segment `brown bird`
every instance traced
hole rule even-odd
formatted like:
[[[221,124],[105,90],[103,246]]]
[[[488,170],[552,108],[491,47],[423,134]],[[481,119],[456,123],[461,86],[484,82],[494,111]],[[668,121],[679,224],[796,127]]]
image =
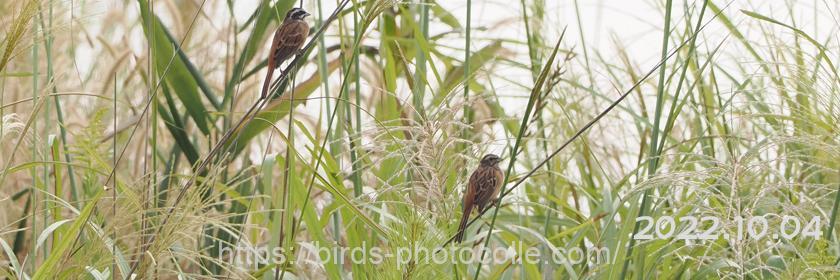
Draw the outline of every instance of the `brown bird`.
[[[268,58],[268,70],[262,91],[261,98],[266,98],[273,74],[276,68],[279,68],[283,62],[299,52],[305,41],[308,36],[309,31],[309,27],[304,19],[311,14],[300,8],[294,8],[287,12],[285,19],[274,35],[271,47],[271,51]]]
[[[455,240],[458,243],[462,242],[469,218],[474,208],[480,213],[494,201],[497,199],[504,179],[504,175],[498,165],[501,160],[501,158],[494,154],[487,154],[481,159],[479,167],[473,172],[469,180],[467,188],[463,198],[463,212],[458,231]]]

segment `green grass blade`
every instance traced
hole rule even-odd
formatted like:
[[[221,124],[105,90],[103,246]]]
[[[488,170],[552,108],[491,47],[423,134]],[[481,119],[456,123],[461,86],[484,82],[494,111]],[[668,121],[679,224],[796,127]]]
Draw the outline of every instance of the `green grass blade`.
[[[146,24],[143,24],[145,35],[156,55],[152,58],[155,64],[155,68],[159,75],[166,74],[162,78],[170,86],[189,113],[196,125],[203,134],[208,135],[210,132],[208,121],[211,119],[206,108],[205,108],[199,93],[198,83],[188,69],[185,63],[177,53],[175,46],[177,45],[170,41],[165,32],[166,27],[162,24],[157,16],[152,17],[147,0],[138,0],[141,12],[141,17]],[[148,25],[152,26],[150,29]]]
[[[32,279],[36,280],[45,279],[52,279],[61,272],[62,267],[62,261],[65,257],[66,253],[70,251],[71,247],[76,241],[77,236],[83,231],[95,208],[98,202],[106,192],[100,189],[87,203],[71,225],[66,230],[67,234],[61,240],[44,262],[38,268]]]

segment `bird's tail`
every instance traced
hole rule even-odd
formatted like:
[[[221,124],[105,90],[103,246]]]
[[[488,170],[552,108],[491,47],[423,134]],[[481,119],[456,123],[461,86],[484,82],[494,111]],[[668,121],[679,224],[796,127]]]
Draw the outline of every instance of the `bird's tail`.
[[[267,96],[271,82],[274,70],[274,68],[273,67],[269,67],[268,71],[266,75],[265,81],[263,86],[261,95],[261,99],[265,99]]]
[[[458,231],[454,239],[456,243],[461,243],[463,240],[467,225],[470,215],[472,211],[472,205],[468,205],[470,206],[465,206],[459,226]]]

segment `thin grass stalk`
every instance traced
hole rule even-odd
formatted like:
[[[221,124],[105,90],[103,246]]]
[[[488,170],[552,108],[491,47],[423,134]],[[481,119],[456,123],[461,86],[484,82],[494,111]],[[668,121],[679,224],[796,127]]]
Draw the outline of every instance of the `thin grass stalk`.
[[[427,59],[428,59],[420,46],[419,40],[428,40],[428,0],[422,0],[417,6],[419,19],[420,29],[419,39],[415,39],[416,54],[415,63],[416,67],[414,75],[414,87],[412,93],[412,102],[415,112],[415,119],[422,124],[426,117],[425,110],[423,103],[425,97],[426,83]]]
[[[5,96],[6,78],[4,74],[0,79],[0,136],[1,136],[5,135],[4,131],[5,127],[5,122],[3,122],[3,116],[5,116],[4,110],[5,106]],[[3,73],[2,69],[0,69],[0,73]],[[0,151],[0,155],[2,155],[2,151]],[[5,174],[5,169],[4,172]]]
[[[530,18],[528,12],[528,8],[526,4],[526,0],[520,0],[521,7],[529,58],[530,58],[530,67],[532,79],[536,81],[539,75],[539,71],[542,67],[537,57],[538,47],[533,37],[538,35],[531,33]],[[547,154],[547,137],[546,139],[545,125],[542,119],[542,114],[545,110],[538,110],[535,116],[539,128],[539,134],[541,139],[543,152]],[[544,231],[547,235],[549,229],[548,225],[552,216],[546,213],[544,221]],[[520,263],[520,279],[527,279],[526,272],[522,263]],[[528,221],[524,220],[521,213],[517,213],[520,225],[523,225]],[[542,246],[543,255],[549,255],[547,246]],[[549,182],[553,182],[553,172],[548,172]],[[544,261],[544,265],[539,267],[541,272],[548,263]],[[553,201],[548,206],[552,209],[556,208]],[[522,240],[521,231],[517,231],[519,240]],[[554,190],[552,187],[550,196],[554,196]],[[552,168],[550,162],[547,167],[550,171]],[[540,103],[535,105],[539,107]]]
[[[327,63],[325,42],[323,34],[318,36],[318,52],[319,74],[321,77],[325,108],[327,112],[331,112],[331,100],[329,90],[329,84],[327,72]],[[340,220],[337,213],[332,216],[331,222],[333,226],[333,240],[340,240]],[[318,13],[318,24],[321,25],[323,21],[323,15],[321,1],[316,1]],[[327,131],[325,137],[327,137],[330,143],[335,143],[337,142],[333,134]],[[330,154],[337,154],[337,149],[336,145],[330,145]]]
[[[224,84],[223,100],[221,106],[222,110],[227,110],[223,116],[222,126],[223,130],[228,130],[232,124],[233,102],[227,102],[231,97],[227,95],[231,94],[227,91],[232,81],[229,79],[225,79]],[[236,33],[236,21],[233,4],[232,0],[227,0],[226,5],[229,15],[228,28],[227,32],[234,34]],[[225,41],[225,57],[235,57],[236,49],[238,46],[238,36],[230,36],[232,40]],[[225,73],[230,73],[232,70],[229,63],[225,63]]]
[[[292,155],[292,150],[294,150],[294,112],[295,108],[294,104],[295,98],[294,99],[295,79],[296,73],[291,74],[292,85],[290,88],[290,93],[293,98],[289,98],[290,105],[289,110],[289,118],[287,130],[287,145],[284,163],[282,205],[281,210],[283,214],[280,223],[280,231],[277,236],[278,248],[282,248],[285,231],[285,227],[288,218],[293,211],[289,211],[288,206],[289,208],[290,184],[292,179],[293,162],[296,155]],[[280,268],[281,270],[281,265],[276,265],[274,274],[275,276],[274,280],[283,279],[282,274],[284,274],[286,270],[285,269],[281,275]]]
[[[157,89],[153,85],[164,80],[161,76],[160,81],[156,81],[157,77],[153,73],[155,65],[154,58],[156,55],[156,48],[151,48],[155,44],[156,36],[146,36],[147,40],[150,40],[146,50],[149,55],[147,62],[146,74],[148,78],[146,83],[147,93],[150,103],[154,100],[155,106],[152,118],[156,118],[158,116],[156,113],[159,108],[157,103],[156,93]],[[164,188],[169,189],[168,185],[159,187],[156,183],[151,188],[153,193],[151,197],[155,198],[152,204],[154,208],[150,209],[158,209],[157,207],[165,204],[165,199],[160,199],[160,195]],[[145,236],[141,239],[144,245],[152,237],[146,237],[150,230],[150,222],[145,210],[141,216],[141,217],[141,232]],[[147,24],[146,29],[151,30],[151,34],[155,34],[155,25],[153,20],[149,20],[143,24]],[[147,4],[152,18],[154,17],[155,13],[153,2],[149,1]],[[116,141],[114,141],[114,160],[113,165],[115,170],[118,163],[116,152]],[[175,115],[175,111],[171,109],[170,114],[173,120],[178,118],[179,116]],[[116,75],[114,75],[115,79],[114,99],[116,100]],[[129,271],[128,275],[124,275],[124,279],[128,279],[133,274]],[[172,164],[170,172],[173,172],[177,166],[173,165]],[[154,137],[157,135],[153,135],[153,143],[156,145],[157,141]],[[117,119],[115,113],[114,123],[116,128]],[[117,138],[116,130],[114,130],[114,139]],[[174,56],[170,61],[170,63],[174,62]],[[170,95],[165,95],[166,98],[170,98]],[[116,102],[113,109],[116,110]],[[174,104],[174,102],[167,102],[170,104]],[[113,187],[116,189],[116,183]],[[137,252],[142,254],[144,252]]]
[[[523,22],[525,29],[528,52],[531,64],[530,67],[533,81],[537,81],[539,75],[539,71],[542,67],[538,58],[538,47],[533,37],[539,35],[531,33],[530,20],[526,0],[520,0],[523,17]],[[540,129],[541,147],[544,154],[548,154],[548,141],[545,129]],[[546,214],[543,224],[543,229],[544,235],[548,236],[549,232],[549,226],[552,215]],[[538,127],[545,128],[542,114],[545,110],[539,110],[536,119]],[[554,182],[554,176],[553,172],[548,172],[548,182]],[[556,209],[556,204],[552,199],[549,203],[549,209]],[[555,188],[549,188],[549,196],[555,197]],[[543,246],[543,255],[549,255],[548,246]],[[545,262],[540,268],[541,272],[548,266],[548,262]],[[546,164],[548,170],[553,170],[550,162]],[[525,279],[525,271],[521,269],[521,277]],[[522,222],[520,216],[520,223]]]
[[[148,121],[148,125],[151,126],[152,131],[150,139],[151,142],[144,141],[144,146],[152,146],[153,151],[151,154],[153,169],[151,174],[152,190],[156,192],[158,186],[155,179],[157,174],[157,167],[155,158],[157,146],[157,126],[159,115],[157,98],[156,93],[158,89],[154,89],[150,86],[154,84],[157,77],[153,74],[155,64],[154,59],[157,48],[152,48],[156,40],[156,36],[146,36],[151,42],[148,46],[149,59],[148,70],[149,83],[146,87],[150,90],[147,95],[152,108],[151,115]],[[149,231],[150,221],[145,220],[148,218],[147,211],[143,211],[141,217],[141,232],[145,233]],[[114,170],[116,170],[118,163],[116,153],[117,147],[116,138],[116,131],[115,129],[113,149],[114,149]],[[149,20],[147,29],[153,31],[149,34],[156,34],[156,25],[153,20]],[[150,0],[147,5],[151,15],[150,17],[154,19],[154,4]],[[180,48],[176,48],[175,53],[178,53],[181,59],[185,62],[189,61],[183,53]],[[148,195],[149,198],[153,198],[157,197],[158,192],[152,193],[144,192],[143,195]],[[115,75],[114,95],[115,101],[117,95],[116,74]],[[145,198],[143,206],[149,206],[148,199]],[[115,177],[113,187],[114,191],[116,190],[117,182]],[[176,111],[171,111],[172,119],[179,118],[173,113]],[[115,112],[114,119],[115,127],[118,120]],[[132,275],[130,273],[123,278],[128,278]],[[114,104],[114,110],[118,109],[115,102]],[[116,276],[116,271],[112,269],[112,273]],[[160,82],[163,82],[163,77],[160,77]],[[167,31],[167,36],[172,37]],[[144,161],[144,169],[147,164]],[[116,203],[116,194],[114,199]],[[218,106],[214,107],[218,110]],[[113,240],[117,240],[114,236]],[[174,102],[169,103],[174,105]],[[114,215],[116,218],[116,211]],[[144,153],[144,155],[149,153]]]
[[[840,208],[840,182],[838,182],[835,196],[830,217],[829,224],[827,230],[825,234],[825,238],[829,241],[833,240],[835,224],[836,224],[838,213],[838,208]],[[840,257],[838,257],[835,263],[840,262]],[[838,169],[838,177],[840,177],[840,169]]]
[[[544,236],[549,236],[551,232],[550,228],[550,224],[553,216],[549,211],[546,211],[545,218],[543,224],[543,232]],[[544,129],[540,129],[540,135],[541,139],[543,139],[541,147],[544,154],[548,154],[548,142],[547,135]],[[557,204],[553,199],[549,199],[548,208],[553,210],[557,208]],[[541,113],[538,117],[538,127],[545,127],[545,123],[543,119],[543,115]],[[548,194],[550,198],[556,197],[556,188],[548,188]],[[548,172],[548,182],[554,183],[555,180],[553,172]],[[552,252],[549,252],[550,248],[547,246],[543,246],[543,255],[546,256]],[[547,170],[553,170],[552,165],[549,160],[547,163]],[[547,261],[540,267],[541,271],[549,266]]]
[[[48,104],[40,100],[45,98],[38,97],[39,87],[39,78],[40,74],[39,61],[39,47],[38,36],[33,36],[32,40],[33,46],[31,54],[33,74],[32,79],[32,90],[33,106],[35,102],[45,105],[44,111],[48,110]],[[31,214],[27,218],[31,217],[31,225],[30,229],[33,233],[38,231],[36,215],[40,204],[39,199],[40,190],[36,192],[30,192],[29,198],[31,202],[32,208]],[[31,160],[35,162],[39,161],[38,156],[38,137],[33,137],[31,147]],[[33,131],[39,131],[38,120],[40,113],[39,111],[33,111],[31,116]],[[32,256],[37,256],[36,246],[36,242],[35,238],[30,238],[29,254]],[[34,267],[37,262],[37,258],[30,258],[24,261],[30,267]],[[38,177],[37,168],[30,168],[30,176],[34,179]],[[33,23],[32,28],[32,34],[38,34],[38,26]],[[16,244],[23,244],[24,241],[15,239]],[[39,185],[36,180],[33,186],[37,188]],[[40,16],[40,3],[38,6]]]
[[[151,129],[151,133],[150,142],[144,142],[148,148],[149,145],[152,150],[150,155],[151,159],[151,166],[150,181],[153,191],[158,185],[157,181],[158,171],[157,159],[158,127],[159,113],[158,106],[161,105],[157,102],[151,102],[152,109],[148,124]],[[152,193],[144,192],[144,195],[148,195],[148,198],[155,198],[157,193]],[[115,101],[117,93],[116,76],[115,73],[114,90],[114,95]],[[183,52],[176,52],[183,55],[181,59],[186,62],[187,60]],[[149,206],[150,199],[144,199],[144,205]],[[117,146],[116,141],[116,135],[115,133],[114,142],[114,150],[116,151]],[[155,25],[153,21],[149,21],[152,31]],[[154,98],[157,99],[156,95],[148,94],[150,99]],[[116,114],[115,113],[114,118],[115,128],[117,121]],[[149,225],[144,221],[142,223],[145,228]],[[151,75],[152,82],[156,78],[152,75]],[[114,166],[115,170],[117,162],[115,160]],[[150,36],[152,40],[155,40],[154,36]],[[114,106],[114,110],[116,110],[116,100]],[[147,211],[143,211],[143,217]],[[116,190],[116,180],[114,186]],[[116,203],[116,193],[114,199]],[[112,268],[112,273],[116,272]],[[216,110],[220,109],[217,105]],[[148,59],[151,63],[152,59]],[[177,118],[177,116],[173,116],[173,118]],[[146,165],[144,162],[144,169]],[[152,69],[150,64],[150,70]],[[148,174],[145,171],[144,174]],[[114,214],[116,218],[116,212]],[[128,274],[126,277],[130,277]],[[146,229],[142,230],[145,232]]]
[[[348,73],[352,65],[352,62],[348,62],[347,55],[353,51],[347,47],[352,43],[352,35],[348,35],[349,27],[344,17],[340,17],[337,19],[338,31],[338,36],[340,39],[340,51],[339,58],[341,62],[341,74]],[[343,154],[345,149],[343,140],[346,129],[345,125],[337,125],[334,131],[328,129],[327,133],[332,134],[336,142],[334,142],[331,148],[336,148],[332,150],[333,154]],[[335,106],[338,111],[337,115],[338,119],[337,123],[341,124],[345,124],[347,116],[350,110],[349,104],[336,101]],[[349,87],[340,88],[339,96],[348,96]],[[359,6],[354,4],[350,12],[354,13]],[[348,76],[340,76],[340,79],[348,79]],[[344,163],[339,159],[339,165]]]
[[[72,162],[72,158],[67,147],[67,133],[61,104],[59,100],[56,83],[54,79],[53,54],[54,35],[52,33],[53,27],[53,2],[49,1],[49,21],[45,24],[43,19],[43,15],[40,15],[41,19],[40,24],[45,36],[44,44],[47,63],[47,80],[50,84],[50,89],[53,95],[56,118],[60,134],[60,138],[62,146],[68,174],[68,179],[71,189],[75,190],[76,186],[75,181],[75,176],[71,162]],[[71,199],[76,201],[76,196]]]
[[[353,184],[355,197],[360,197],[362,193],[361,173],[359,159],[362,157],[356,154],[359,152],[358,145],[355,139],[360,139],[361,135],[361,112],[360,108],[361,100],[360,69],[359,47],[353,48],[354,63],[350,65],[354,68],[353,75],[355,90],[355,109],[356,117],[354,130],[349,102],[344,102],[348,107],[346,108],[348,116],[347,122],[349,126],[349,130],[354,132],[348,134],[348,139],[352,170],[351,177]],[[355,38],[359,36],[358,4],[354,4],[353,19],[353,37]]]
[[[341,86],[338,91],[338,97],[334,104],[338,120],[334,130],[328,125],[325,136],[331,136],[331,138],[326,138],[330,141],[330,153],[333,155],[339,155],[344,154],[345,148],[343,138],[346,130],[344,124],[345,118],[349,119],[350,106],[348,100],[340,99],[341,96],[348,96],[348,87]],[[353,35],[348,35],[349,30],[344,16],[337,19],[339,43],[339,57],[341,64],[341,75],[339,76],[343,84],[348,78],[349,71],[353,62],[348,62],[347,55],[353,51],[347,47],[352,45]],[[341,214],[337,211],[331,215],[335,231],[334,235],[335,240],[342,240],[342,232],[347,231],[342,226]],[[354,4],[350,11],[355,16],[357,13],[358,5]],[[343,165],[343,161],[338,157],[339,168]],[[347,143],[351,141],[349,134]],[[353,155],[351,146],[351,161]],[[355,192],[355,181],[354,183],[354,194]],[[293,222],[292,227],[296,226]]]
[[[664,93],[665,89],[665,82],[666,58],[668,54],[668,42],[671,30],[670,30],[672,6],[672,0],[667,0],[665,8],[666,10],[662,41],[661,57],[663,62],[659,70],[659,78],[655,112],[650,145],[648,168],[647,176],[649,178],[655,175],[658,164],[658,159],[660,155],[659,144],[660,123],[665,99]],[[636,220],[628,245],[621,273],[619,278],[624,278],[629,267],[629,263],[636,243],[633,237],[638,231],[641,223]],[[646,215],[649,202],[652,189],[648,189],[644,192],[637,217],[641,217]],[[640,273],[644,270],[644,251],[641,252],[636,271]],[[662,142],[666,141],[663,136]],[[697,36],[692,36],[692,40]],[[644,250],[643,246],[639,250]]]
[[[326,111],[331,111],[331,99],[329,98],[330,94],[328,76],[327,53],[323,34],[317,35],[318,47],[318,52],[317,56],[318,62],[318,71],[322,84],[321,89],[323,90],[323,94]],[[320,26],[323,24],[323,9],[320,1],[315,1],[317,5],[318,18],[316,20],[316,24]],[[326,137],[330,138],[330,143],[335,143],[332,133],[327,133]],[[330,145],[331,153],[335,154],[335,149],[334,145]]]
[[[54,162],[52,170],[54,173],[54,187],[52,195],[57,198],[61,198],[61,194],[63,193],[63,177],[61,173],[60,160],[60,153],[58,145],[60,140],[56,140],[52,135],[49,140],[51,158]],[[51,212],[52,218],[51,223],[53,222],[62,220],[61,208],[54,201],[53,203],[51,198],[47,203],[46,207],[47,211]],[[49,244],[54,247],[60,239],[62,235],[61,230],[55,230]],[[52,247],[45,246],[45,255],[49,255],[49,251]]]
[[[112,137],[112,164],[114,169],[116,169],[118,165],[117,158],[117,139],[116,134],[118,127],[117,102],[117,75],[114,75],[112,98],[113,98],[112,108],[113,114],[113,125],[114,137]],[[115,179],[115,185],[111,188],[112,194],[112,207],[111,211],[112,217],[117,218],[117,213],[116,209],[117,201],[117,184]],[[111,266],[111,271],[116,277],[116,266],[118,261],[114,253]],[[116,231],[116,226],[111,235],[111,239],[115,241],[117,240]],[[111,252],[116,252],[116,242],[112,242]],[[152,132],[152,144],[156,143],[156,134]],[[155,110],[153,110],[152,115],[153,118],[157,116]],[[151,178],[155,178],[154,174]],[[144,192],[144,196],[148,193]],[[144,201],[148,201],[148,199],[144,199]],[[154,152],[152,156],[154,159]],[[154,107],[157,104],[156,101]],[[156,184],[152,184],[154,187]]]
[[[691,39],[688,50],[687,58],[682,68],[679,80],[677,83],[677,87],[674,94],[668,115],[669,117],[663,129],[663,135],[669,135],[670,131],[672,130],[678,115],[677,107],[679,107],[677,103],[680,95],[681,89],[685,80],[687,71],[689,67],[689,62],[696,52],[696,36]],[[699,32],[700,27],[708,4],[708,0],[705,0],[701,8],[700,13],[694,32]],[[659,151],[663,150],[665,141],[661,141],[657,150]]]
[[[594,76],[591,70],[592,68],[590,64],[588,49],[584,35],[585,33],[583,30],[583,24],[581,18],[580,5],[578,4],[578,0],[575,0],[574,3],[576,20],[577,20],[581,45],[583,52],[584,56],[585,68],[587,72],[589,80],[589,87],[593,86],[595,82],[594,80]]]
[[[526,40],[530,62],[530,68],[533,80],[536,80],[539,75],[539,69],[541,69],[541,65],[537,57],[538,46],[536,46],[532,36],[537,36],[531,32],[530,22],[530,18],[527,9],[526,0],[520,0],[521,5],[523,18],[523,22],[525,29],[526,36]]]
[[[465,29],[464,74],[462,78],[462,83],[464,86],[463,99],[465,103],[469,103],[470,66],[471,44],[472,0],[467,0],[466,21]],[[463,106],[464,117],[463,122],[468,125],[461,130],[461,139],[471,139],[470,130],[467,126],[472,125],[472,111],[470,110],[470,106]],[[466,177],[467,170],[462,168],[461,175]],[[466,145],[460,145],[458,146],[463,146],[459,151],[466,151]]]
[[[52,22],[50,17],[49,27],[45,22],[42,8],[39,7],[38,17],[40,20],[41,31],[44,38],[43,42],[45,50],[47,67],[47,83],[46,87],[54,88],[55,84],[53,80],[52,73],[53,67],[51,54],[50,50],[52,45],[52,36],[51,32]],[[37,193],[32,193],[38,197],[42,197],[40,203],[36,203],[34,209],[37,209],[37,205],[43,205],[44,209],[44,215],[40,226],[45,229],[50,223],[50,201],[43,194],[48,193],[48,183],[50,180],[49,168],[43,168],[42,182],[35,182],[34,186],[42,190]],[[45,124],[49,124],[50,107],[48,101],[43,116]],[[38,232],[38,228],[37,219],[33,212],[32,233]],[[46,246],[41,250],[46,256],[49,251]],[[52,16],[51,2],[49,5],[49,16]],[[38,243],[34,240],[32,240],[33,248]],[[38,148],[36,144],[33,148],[36,152]],[[44,126],[45,131],[50,128]],[[47,98],[46,95],[41,98]],[[46,146],[49,147],[49,142]],[[34,46],[37,48],[37,44]]]
[[[465,37],[464,67],[464,74],[463,78],[464,90],[464,94],[463,92],[465,102],[468,100],[470,88],[469,89],[470,67],[471,43],[471,26],[472,2],[471,0],[467,0],[466,20]],[[464,107],[465,112],[465,116],[469,116],[469,105]]]
[[[222,127],[223,131],[227,131],[231,129],[236,102],[235,95],[238,91],[240,83],[234,81],[241,81],[243,74],[240,67],[251,49],[247,47],[247,42],[240,59],[231,70],[229,63],[225,63],[226,69],[225,73],[231,72],[231,79],[225,79],[223,98],[219,106],[220,110],[226,110],[222,117]],[[230,16],[229,23],[229,31],[232,35],[237,33],[237,27],[236,18],[234,12],[234,4],[232,0],[227,0],[226,6]],[[233,38],[232,42],[226,41],[225,47],[226,57],[236,58],[236,51],[239,45],[238,36],[229,36]],[[256,27],[259,18],[264,11],[261,0],[260,4],[254,14],[254,24]],[[222,182],[228,182],[229,170],[225,169],[222,173]],[[233,84],[236,84],[236,90],[233,89]],[[247,22],[243,25],[247,26],[249,23]]]
[[[362,93],[361,88],[361,80],[360,75],[361,71],[360,66],[360,48],[357,47],[354,51],[354,56],[357,56],[355,64],[355,78],[356,104],[355,108],[356,118],[356,140],[357,142],[356,147],[361,147],[362,123],[362,119],[361,106],[362,102],[361,97]],[[356,196],[361,196],[361,161],[364,157],[362,149],[356,148],[354,151],[358,153],[358,161],[353,159],[354,187],[356,192]],[[358,13],[354,13],[354,27],[359,25]],[[359,28],[354,28],[354,36],[358,36]]]

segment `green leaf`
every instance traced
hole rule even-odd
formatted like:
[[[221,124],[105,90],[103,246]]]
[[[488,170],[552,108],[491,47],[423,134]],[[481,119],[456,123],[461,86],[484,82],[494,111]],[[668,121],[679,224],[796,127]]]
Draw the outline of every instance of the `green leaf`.
[[[61,261],[70,248],[76,240],[76,238],[81,232],[92,214],[95,207],[105,192],[101,188],[94,197],[88,201],[86,205],[72,224],[65,232],[67,233],[50,253],[46,260],[38,269],[32,279],[38,280],[41,279],[50,279],[58,274],[59,270],[62,266]]]
[[[197,163],[199,156],[197,150],[190,140],[180,116],[179,112],[175,106],[174,101],[167,86],[163,86],[163,93],[169,107],[169,111],[168,112],[162,104],[158,104],[157,108],[159,115],[162,118],[167,129],[190,163],[191,167]]]
[[[825,59],[829,65],[829,69],[836,69],[830,59],[826,54],[828,49],[805,32],[800,29],[794,27],[790,25],[780,22],[779,21],[757,13],[745,10],[741,10],[741,12],[749,16],[754,18],[772,23],[789,29],[793,31],[800,36],[804,38],[820,50],[818,57]]]
[[[32,77],[34,73],[30,72],[0,72],[0,77]]]
[[[454,16],[447,10],[436,3],[438,1],[432,1],[431,5],[430,3],[431,10],[436,17],[441,20],[444,24],[448,25],[453,28],[459,30],[463,28],[458,19]]]
[[[478,71],[482,69],[485,64],[492,61],[501,54],[504,49],[502,46],[502,42],[498,40],[471,55],[469,60],[470,68],[469,76],[473,76]],[[464,66],[462,65],[454,68],[447,72],[446,77],[443,83],[438,90],[437,94],[434,99],[433,104],[438,105],[454,88],[460,84],[464,76]]]
[[[207,123],[209,118],[207,111],[203,104],[198,91],[198,83],[188,69],[187,64],[184,60],[186,57],[179,56],[176,51],[177,42],[172,42],[166,34],[166,28],[160,21],[158,17],[152,17],[147,0],[138,0],[140,7],[144,32],[154,54],[152,58],[158,74],[173,90],[181,101],[196,124],[203,134],[208,135],[210,131]]]
[[[215,93],[212,89],[207,83],[203,76],[195,66],[189,59],[181,48],[176,49],[179,58],[184,64],[187,70],[196,82],[198,86],[204,94],[207,99],[209,100],[216,110],[221,110],[221,104],[218,100]],[[167,29],[162,29],[167,37],[172,43],[177,45],[178,41],[171,35]]]

